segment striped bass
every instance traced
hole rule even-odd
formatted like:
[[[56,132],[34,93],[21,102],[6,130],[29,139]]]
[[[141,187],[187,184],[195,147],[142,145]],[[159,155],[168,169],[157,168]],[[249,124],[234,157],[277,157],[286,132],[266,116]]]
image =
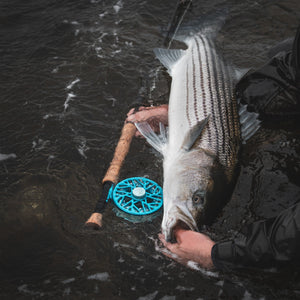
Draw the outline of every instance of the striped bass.
[[[147,138],[148,142],[164,155],[163,167],[164,173],[163,193],[164,197],[164,211],[162,223],[162,232],[168,242],[174,238],[173,231],[176,226],[198,231],[200,225],[210,224],[230,198],[238,175],[238,158],[242,137],[247,139],[258,129],[259,125],[256,114],[247,112],[244,107],[241,113],[244,122],[242,135],[237,102],[234,95],[234,85],[236,81],[235,71],[230,65],[226,64],[216,50],[210,31],[206,28],[197,32],[179,37],[187,46],[186,50],[155,49],[156,56],[167,69],[172,78],[171,90],[169,100],[169,120],[168,138],[164,132],[164,128],[160,128],[162,132],[159,137],[152,131],[148,124],[142,123],[136,124],[141,133]]]

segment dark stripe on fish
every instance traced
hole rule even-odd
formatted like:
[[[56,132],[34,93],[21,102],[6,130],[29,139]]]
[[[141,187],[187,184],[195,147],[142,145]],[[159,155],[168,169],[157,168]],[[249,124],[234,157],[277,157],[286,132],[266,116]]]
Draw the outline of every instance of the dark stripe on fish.
[[[194,99],[193,108],[194,106],[194,111],[196,119],[197,120],[199,121],[198,110],[197,99],[197,95],[196,78],[196,71],[194,55],[194,51],[192,48],[192,62],[193,72],[192,70],[193,76],[193,85]]]
[[[186,71],[186,112],[188,123],[190,128],[192,127],[191,118],[190,120],[189,105],[190,100],[189,91],[189,77],[188,66],[187,64]]]
[[[226,123],[227,133],[229,140],[234,136],[232,121],[230,122],[232,115],[232,113],[230,105],[230,101],[232,101],[232,100],[229,92],[229,98],[227,91],[228,91],[228,87],[225,77],[224,73],[225,73],[224,67],[225,67],[223,62],[221,60],[220,64],[221,70],[220,74],[221,88],[223,92],[223,96],[225,103],[225,114],[224,118]],[[231,148],[230,146],[229,148],[229,154],[230,156]],[[226,158],[226,164],[228,164],[227,157]],[[230,143],[229,143],[229,146],[232,144]]]
[[[227,119],[229,124],[228,128],[229,132],[228,146],[226,156],[226,165],[231,165],[235,163],[235,157],[238,150],[238,146],[237,142],[240,137],[240,133],[238,117],[236,103],[234,96],[233,89],[233,81],[232,76],[233,70],[228,66],[227,66],[222,62],[223,75],[229,80],[225,82],[225,90],[224,88],[225,94],[226,107],[228,110],[228,114]]]
[[[197,49],[198,57],[200,73],[200,86],[201,90],[202,106],[205,119],[208,115],[207,113],[206,100],[206,93],[204,85],[204,77],[203,66],[201,58],[199,42],[195,38]],[[208,136],[208,140],[211,145],[212,142],[212,135],[210,126],[208,126],[207,129]],[[199,120],[197,119],[197,121],[201,121]]]
[[[233,146],[236,137],[235,120],[234,116],[235,112],[234,109],[234,105],[233,92],[231,86],[233,84],[231,80],[230,79],[230,83],[225,90],[226,91],[225,96],[225,100],[227,104],[226,106],[228,110],[228,116],[227,118],[229,123],[228,128],[229,132],[229,136],[228,155],[226,158],[226,164],[232,163],[232,154],[236,153],[235,145]],[[223,66],[226,78],[231,78],[231,72],[228,67],[227,65]]]
[[[222,136],[222,140],[221,140],[219,152],[224,153],[225,153],[225,131],[223,119],[224,119],[224,113],[222,109],[222,105],[227,104],[223,102],[224,97],[220,95],[220,91],[222,83],[220,82],[219,77],[221,72],[219,71],[218,73],[216,62],[219,63],[219,60],[213,46],[211,41],[208,39],[206,39],[208,46],[208,51],[210,51],[211,56],[212,72],[212,76],[211,80],[214,81],[215,85],[216,98],[214,102],[216,104],[216,108],[218,111],[216,117],[216,119],[218,119],[221,130]]]
[[[211,118],[214,124],[215,135],[216,145],[216,153],[218,157],[219,155],[219,134],[217,128],[215,107],[214,106],[214,96],[212,86],[211,73],[211,69],[210,63],[208,57],[208,52],[204,41],[202,36],[199,36],[200,39],[204,47],[205,58],[207,67],[207,73],[208,87],[210,94],[209,101],[210,99],[210,104],[212,111],[212,113],[211,111],[213,117]],[[196,43],[198,46],[198,42],[196,38]]]

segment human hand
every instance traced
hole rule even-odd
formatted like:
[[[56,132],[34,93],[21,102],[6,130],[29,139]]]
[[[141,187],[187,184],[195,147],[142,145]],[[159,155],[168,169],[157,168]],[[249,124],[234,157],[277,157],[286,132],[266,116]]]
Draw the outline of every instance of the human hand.
[[[189,261],[193,261],[197,263],[202,267],[206,269],[213,269],[213,264],[211,256],[211,252],[212,248],[215,243],[209,237],[204,234],[195,231],[180,229],[174,231],[177,243],[171,243],[167,242],[162,234],[159,234],[159,238],[163,244],[173,255],[171,255],[167,252],[161,252],[170,258],[174,259],[180,263],[185,264]]]
[[[134,108],[129,111],[127,115],[127,120],[126,118],[125,122],[139,123],[137,122],[148,122],[149,124],[155,132],[159,132],[159,123],[163,123],[166,127],[168,124],[168,105],[159,105],[161,106],[149,107],[143,107],[142,105],[136,113]],[[136,136],[143,136],[138,132],[140,131],[136,131]]]

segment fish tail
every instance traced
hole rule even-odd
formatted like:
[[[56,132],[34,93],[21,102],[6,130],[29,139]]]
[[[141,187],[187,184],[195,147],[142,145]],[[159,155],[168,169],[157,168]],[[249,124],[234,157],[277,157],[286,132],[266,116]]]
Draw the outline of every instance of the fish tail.
[[[200,33],[211,39],[214,39],[220,30],[223,26],[229,14],[229,9],[223,9],[213,13],[200,16],[198,20],[189,23],[182,26],[178,30],[174,38],[176,40],[183,42],[187,44],[190,37]]]

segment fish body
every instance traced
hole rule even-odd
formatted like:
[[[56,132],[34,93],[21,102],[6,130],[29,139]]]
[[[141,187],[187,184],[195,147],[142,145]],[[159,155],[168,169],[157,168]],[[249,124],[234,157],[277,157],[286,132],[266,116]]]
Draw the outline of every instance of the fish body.
[[[221,59],[217,52],[211,39],[200,33],[199,33],[185,40],[188,46],[179,60],[173,67],[170,73],[172,77],[172,81],[171,92],[169,102],[169,140],[167,152],[165,156],[167,159],[182,153],[183,147],[186,147],[186,138],[192,130],[205,120],[207,121],[202,131],[200,132],[201,136],[192,150],[205,149],[217,157],[221,165],[223,165],[229,172],[235,164],[240,144],[240,127],[237,106],[233,91],[235,78],[234,70]]]
[[[169,131],[167,143],[159,147],[157,141],[153,141],[144,126],[137,126],[151,144],[164,154],[163,168],[164,172],[163,194],[164,198],[164,212],[162,224],[162,231],[168,241],[173,240],[173,229],[178,226],[198,231],[201,224],[209,224],[230,198],[238,173],[238,158],[241,142],[241,132],[239,118],[238,105],[234,95],[235,71],[230,65],[226,64],[218,53],[211,37],[203,30],[181,38],[187,45],[187,50],[176,50],[156,49],[155,53],[157,57],[167,68],[172,80],[169,102]]]

